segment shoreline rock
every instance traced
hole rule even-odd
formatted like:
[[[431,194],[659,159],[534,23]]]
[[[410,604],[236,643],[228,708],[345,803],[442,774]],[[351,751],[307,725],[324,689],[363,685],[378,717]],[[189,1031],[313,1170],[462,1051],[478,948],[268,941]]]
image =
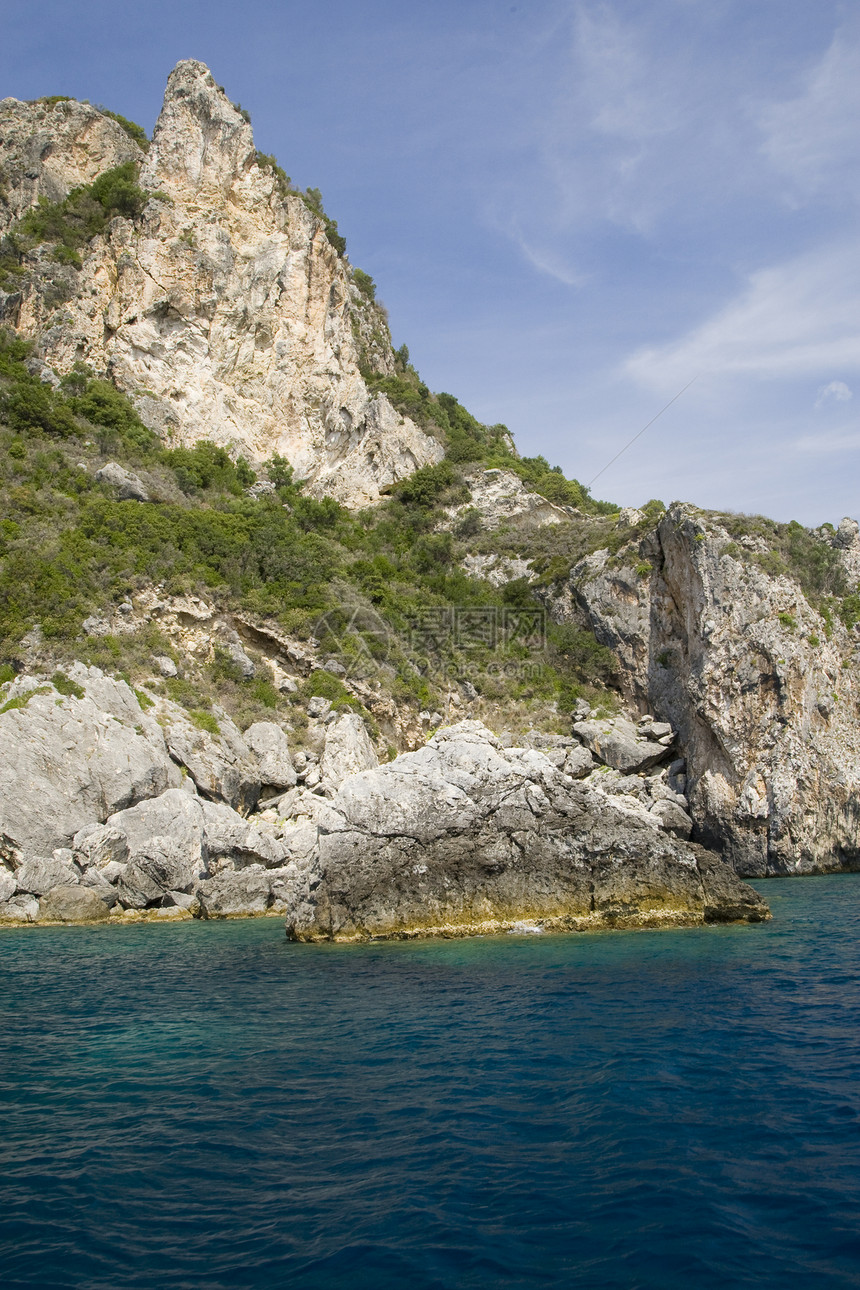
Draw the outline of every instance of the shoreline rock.
[[[435,734],[424,748],[346,780],[331,802],[331,813],[318,827],[317,847],[295,907],[286,920],[290,939],[347,941],[483,934],[508,931],[523,921],[549,931],[696,925],[718,921],[764,921],[770,916],[766,903],[717,857],[667,834],[647,812],[634,816],[555,767],[544,754],[534,749],[506,748],[478,721],[465,721]]]

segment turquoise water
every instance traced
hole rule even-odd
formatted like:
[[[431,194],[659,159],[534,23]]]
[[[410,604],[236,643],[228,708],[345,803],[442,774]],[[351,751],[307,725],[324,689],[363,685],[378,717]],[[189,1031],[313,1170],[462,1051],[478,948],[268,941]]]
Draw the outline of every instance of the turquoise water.
[[[0,1280],[5,1288],[303,1287],[593,1287],[597,1288],[846,1287],[860,1284],[860,875],[762,882],[776,918],[769,926],[357,946],[289,945],[277,920],[7,931],[0,935],[0,1106]]]

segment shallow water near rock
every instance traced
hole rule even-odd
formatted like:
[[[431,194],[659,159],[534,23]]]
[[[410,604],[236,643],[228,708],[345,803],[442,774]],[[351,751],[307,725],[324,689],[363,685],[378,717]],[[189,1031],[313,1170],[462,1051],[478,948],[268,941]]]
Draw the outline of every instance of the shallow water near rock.
[[[860,875],[761,882],[775,917],[771,924],[668,931],[350,945],[288,944],[278,920],[12,930],[0,933],[2,1066],[0,1070],[0,1263],[5,1287],[338,1287],[614,1287],[855,1287],[860,1274]]]

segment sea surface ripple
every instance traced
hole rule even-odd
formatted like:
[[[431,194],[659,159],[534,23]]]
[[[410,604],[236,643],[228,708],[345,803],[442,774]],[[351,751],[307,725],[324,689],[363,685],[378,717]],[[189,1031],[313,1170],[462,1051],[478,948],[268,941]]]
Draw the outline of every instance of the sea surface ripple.
[[[721,1287],[856,1287],[860,1282],[860,875],[757,883],[775,911],[769,926],[333,946],[290,945],[276,920],[23,930],[0,932],[0,1280],[4,1287],[107,1289],[281,1287],[293,1290],[563,1286],[657,1290]]]

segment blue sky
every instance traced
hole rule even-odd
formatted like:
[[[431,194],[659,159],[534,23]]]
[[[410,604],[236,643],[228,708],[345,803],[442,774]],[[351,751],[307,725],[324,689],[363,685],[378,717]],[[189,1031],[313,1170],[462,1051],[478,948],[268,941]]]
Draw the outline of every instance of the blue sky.
[[[296,184],[318,186],[347,240],[350,259],[373,275],[390,314],[395,344],[408,343],[415,364],[433,389],[451,391],[482,420],[509,424],[523,453],[542,453],[586,483],[689,380],[695,383],[595,485],[595,493],[631,505],[654,496],[814,523],[860,512],[860,7],[824,0],[514,0],[400,0],[232,1],[157,0],[130,7],[98,0],[4,0],[0,97],[65,93],[103,103],[152,128],[169,70],[181,57],[199,57],[252,116],[258,148],[275,153]]]

